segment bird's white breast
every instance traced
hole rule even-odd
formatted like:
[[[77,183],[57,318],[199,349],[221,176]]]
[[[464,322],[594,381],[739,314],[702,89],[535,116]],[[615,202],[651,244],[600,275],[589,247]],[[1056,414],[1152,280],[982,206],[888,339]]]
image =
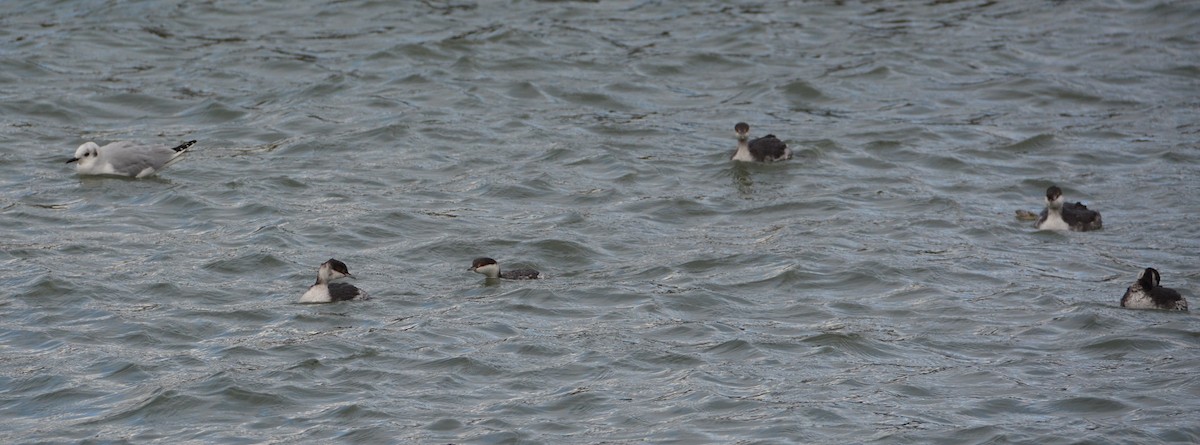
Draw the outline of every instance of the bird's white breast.
[[[299,302],[302,303],[327,303],[333,301],[327,285],[313,285],[303,294]]]

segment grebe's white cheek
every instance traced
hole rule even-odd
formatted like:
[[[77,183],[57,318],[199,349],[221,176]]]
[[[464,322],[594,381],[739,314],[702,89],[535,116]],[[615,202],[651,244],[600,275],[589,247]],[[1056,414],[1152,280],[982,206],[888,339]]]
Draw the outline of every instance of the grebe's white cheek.
[[[475,268],[475,272],[485,275],[489,277],[496,277],[499,275],[500,271],[498,264],[491,264]]]

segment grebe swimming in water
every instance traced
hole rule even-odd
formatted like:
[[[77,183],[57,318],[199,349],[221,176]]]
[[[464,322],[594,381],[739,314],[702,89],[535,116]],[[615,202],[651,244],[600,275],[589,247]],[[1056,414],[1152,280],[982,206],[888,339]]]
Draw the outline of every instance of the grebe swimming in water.
[[[1189,311],[1186,299],[1176,290],[1159,286],[1160,278],[1158,271],[1152,268],[1147,268],[1139,274],[1137,281],[1128,287],[1120,302],[1121,307],[1137,309],[1159,309]]]
[[[352,285],[344,283],[329,283],[332,280],[344,277],[356,278],[349,272],[345,263],[331,258],[319,267],[316,282],[301,296],[300,303],[325,303],[358,299],[364,300],[370,298],[366,292]]]
[[[127,141],[114,142],[102,147],[94,142],[87,142],[79,146],[73,158],[69,159],[65,163],[76,163],[77,173],[84,175],[112,175],[139,178],[150,176],[178,161],[196,141],[192,140],[174,147],[159,145],[145,145]]]
[[[1074,203],[1064,202],[1061,189],[1056,186],[1050,186],[1046,192],[1046,207],[1042,212],[1035,226],[1038,230],[1061,230],[1084,231],[1097,230],[1102,228],[1102,222],[1100,213],[1089,209],[1083,204],[1078,202]]]
[[[539,271],[531,269],[519,269],[507,271],[501,271],[500,267],[496,260],[485,257],[475,258],[469,270],[484,275],[490,279],[494,279],[499,278],[513,280],[540,279],[544,277]]]
[[[771,134],[749,141],[749,125],[743,121],[735,125],[735,129],[738,139],[738,147],[730,159],[736,161],[755,161],[760,162],[785,160],[791,158],[791,152],[787,145]]]

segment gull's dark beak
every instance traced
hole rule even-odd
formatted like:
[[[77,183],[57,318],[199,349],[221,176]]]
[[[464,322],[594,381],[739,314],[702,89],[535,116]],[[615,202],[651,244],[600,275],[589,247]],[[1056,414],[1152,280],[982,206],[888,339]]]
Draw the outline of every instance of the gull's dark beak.
[[[68,160],[64,163],[70,163],[79,161],[79,158],[72,158]]]

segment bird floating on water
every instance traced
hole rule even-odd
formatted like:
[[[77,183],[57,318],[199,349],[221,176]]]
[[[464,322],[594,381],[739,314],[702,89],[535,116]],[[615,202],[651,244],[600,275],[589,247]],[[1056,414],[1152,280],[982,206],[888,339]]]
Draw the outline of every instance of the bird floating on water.
[[[735,130],[738,140],[738,147],[730,159],[735,161],[758,162],[778,161],[792,158],[791,152],[787,145],[772,134],[751,140],[748,135],[750,127],[746,122],[740,122],[735,125]]]
[[[319,266],[316,282],[301,296],[299,303],[326,303],[358,299],[365,300],[369,298],[366,292],[348,283],[331,283],[332,280],[345,277],[355,278],[349,271],[345,263],[331,258]]]
[[[497,261],[491,258],[485,257],[475,258],[469,270],[484,275],[490,279],[502,278],[501,279],[517,280],[538,279],[543,278],[542,274],[538,271],[533,269],[518,269],[506,271],[501,271],[500,267]]]
[[[110,175],[140,178],[151,176],[178,161],[197,141],[191,140],[174,147],[162,145],[148,145],[127,141],[115,142],[102,146],[90,141],[79,146],[72,158],[65,163],[76,163],[77,173],[83,175]]]
[[[1052,186],[1047,189],[1045,198],[1046,206],[1035,225],[1038,230],[1060,230],[1083,231],[1097,230],[1102,228],[1102,221],[1100,212],[1088,209],[1084,204],[1079,202],[1073,203],[1065,202],[1060,187]]]
[[[1159,309],[1188,311],[1188,305],[1186,299],[1176,290],[1159,286],[1160,276],[1158,270],[1151,268],[1147,268],[1140,273],[1136,282],[1129,286],[1120,301],[1121,307],[1137,309]]]

